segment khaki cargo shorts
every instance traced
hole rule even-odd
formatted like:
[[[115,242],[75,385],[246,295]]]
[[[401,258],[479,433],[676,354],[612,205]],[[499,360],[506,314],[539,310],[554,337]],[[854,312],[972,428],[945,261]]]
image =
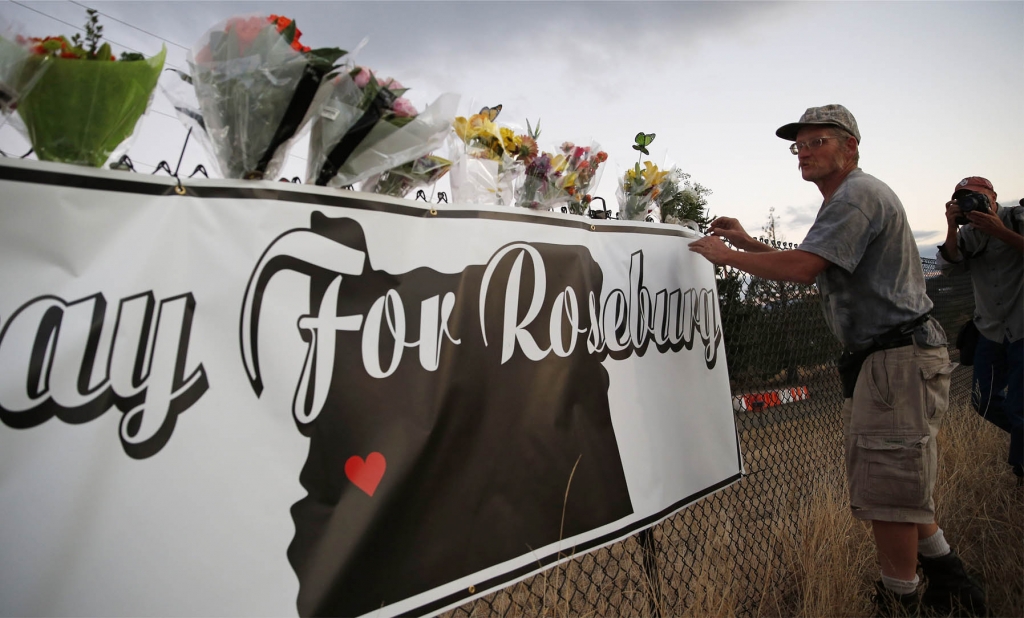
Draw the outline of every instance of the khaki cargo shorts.
[[[933,523],[935,506],[932,495],[936,478],[937,458],[936,438],[942,418],[948,407],[950,375],[954,367],[945,348],[926,348],[913,345],[875,352],[866,358],[858,378],[853,397],[845,400],[843,410],[846,466],[853,515],[858,519],[926,524]]]

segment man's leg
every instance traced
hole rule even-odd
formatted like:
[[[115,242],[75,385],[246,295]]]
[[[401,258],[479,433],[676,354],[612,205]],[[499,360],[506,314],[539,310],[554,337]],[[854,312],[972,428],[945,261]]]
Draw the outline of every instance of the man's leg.
[[[972,391],[972,405],[982,417],[1007,432],[1011,432],[1011,422],[1004,409],[1005,396],[1002,392],[1006,386],[1007,374],[1006,355],[1003,344],[989,340],[982,335],[979,335],[975,354]]]
[[[892,578],[905,581],[912,581],[916,578],[919,531],[918,524],[904,522],[888,522],[875,520],[871,522],[877,549],[882,575]]]
[[[1006,395],[1003,403],[1010,426],[1010,438],[1009,461],[1018,477],[1024,476],[1024,338],[1011,343],[1006,341],[1003,346],[1006,351]]]

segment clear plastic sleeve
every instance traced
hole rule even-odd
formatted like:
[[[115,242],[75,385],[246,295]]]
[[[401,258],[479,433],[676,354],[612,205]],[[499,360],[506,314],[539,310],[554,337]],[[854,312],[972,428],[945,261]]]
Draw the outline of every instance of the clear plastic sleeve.
[[[566,142],[561,145],[560,150],[567,160],[567,173],[570,177],[565,184],[568,197],[566,208],[571,214],[582,215],[586,214],[592,198],[589,192],[598,186],[603,168],[602,164],[607,160],[607,153],[601,150],[598,142],[593,142],[586,146]]]
[[[639,221],[647,220],[648,216],[654,212],[654,208],[658,206],[657,200],[662,191],[661,184],[668,175],[667,171],[661,170],[649,160],[632,166],[619,176],[618,189],[616,194],[620,208],[619,215],[620,219]],[[660,209],[656,216],[660,223]]]
[[[435,155],[426,155],[368,178],[361,186],[362,191],[398,197],[404,197],[414,190],[434,184],[448,173],[451,167],[451,161]]]
[[[50,55],[41,56],[32,53],[31,44],[10,24],[0,18],[0,127],[4,124],[16,109],[19,102],[34,86],[52,64]]]
[[[165,47],[159,54],[144,60],[101,61],[52,57],[49,61],[50,66],[28,93],[24,95],[17,109],[27,137],[39,159],[100,167],[132,135],[151,102],[155,87],[163,65],[166,52]]]
[[[483,205],[513,205],[518,191],[522,185],[525,165],[522,159],[525,152],[536,156],[536,145],[531,137],[516,134],[511,128],[498,126],[485,108],[482,112],[468,117],[456,117],[454,124],[454,132],[450,139],[450,149],[453,154],[453,164],[449,177],[453,201],[466,204]]]
[[[444,93],[419,114],[408,101],[400,96],[405,90],[392,80],[370,81],[369,72],[358,75],[366,69],[354,69],[329,76],[322,85],[313,108],[306,178],[308,183],[330,186],[349,186],[417,160],[443,145],[449,132],[459,100],[459,94]]]
[[[555,154],[541,152],[526,163],[524,173],[517,188],[516,199],[517,206],[538,210],[556,210],[568,205],[571,196],[570,191],[573,186],[574,176],[569,167],[569,158],[563,154]]]
[[[229,178],[269,178],[277,175],[292,144],[300,138],[311,117],[311,105],[325,71],[315,71],[305,52],[295,47],[268,17],[257,16],[231,18],[208,31],[187,55],[198,111],[177,99],[175,105],[186,124],[199,124],[206,135],[205,142],[222,176]]]

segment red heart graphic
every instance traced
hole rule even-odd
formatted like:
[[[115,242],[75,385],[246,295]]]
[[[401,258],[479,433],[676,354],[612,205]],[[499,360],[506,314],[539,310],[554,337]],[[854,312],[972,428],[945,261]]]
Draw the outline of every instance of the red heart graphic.
[[[371,452],[364,461],[360,456],[352,456],[345,463],[345,473],[347,478],[360,489],[372,497],[384,474],[386,467],[385,457],[380,452]]]

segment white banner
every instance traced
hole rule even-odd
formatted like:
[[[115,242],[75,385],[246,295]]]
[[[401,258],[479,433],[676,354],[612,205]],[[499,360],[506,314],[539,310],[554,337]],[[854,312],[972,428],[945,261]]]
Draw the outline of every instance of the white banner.
[[[689,231],[673,226],[588,219],[516,209],[448,206],[277,182],[187,181],[8,159],[0,170],[0,615],[380,615],[439,612],[641,530],[740,477],[741,471],[712,266],[687,248]]]

